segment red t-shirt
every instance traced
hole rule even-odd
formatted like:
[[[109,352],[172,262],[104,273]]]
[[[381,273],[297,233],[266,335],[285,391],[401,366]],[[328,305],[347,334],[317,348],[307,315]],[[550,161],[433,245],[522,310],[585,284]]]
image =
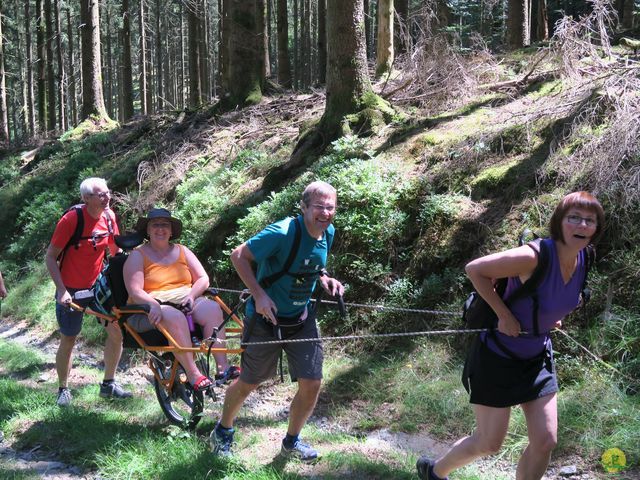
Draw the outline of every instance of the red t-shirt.
[[[108,215],[112,218],[113,234],[119,234],[118,228],[113,211],[108,209],[102,213],[99,219],[93,218],[87,211],[86,205],[82,205],[82,210],[84,221],[84,228],[81,236],[90,238],[83,238],[79,243],[79,249],[72,245],[65,251],[61,269],[62,279],[65,286],[69,288],[80,289],[86,289],[91,287],[100,273],[105,250],[108,246],[111,253],[115,254],[117,250],[113,236],[108,236],[108,224],[105,216]],[[71,238],[77,226],[77,215],[74,208],[63,215],[57,225],[50,243],[55,247],[63,249]]]

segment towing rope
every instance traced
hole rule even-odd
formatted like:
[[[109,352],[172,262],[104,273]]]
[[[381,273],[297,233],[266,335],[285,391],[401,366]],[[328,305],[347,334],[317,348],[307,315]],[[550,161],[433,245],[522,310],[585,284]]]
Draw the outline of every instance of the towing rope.
[[[412,313],[418,313],[436,315],[461,316],[461,312],[448,311],[442,310],[434,310],[410,308],[384,305],[378,304],[365,304],[344,302],[345,306],[361,308],[366,308],[374,310],[382,310]],[[219,292],[237,293],[240,294],[245,292],[244,290],[240,290],[220,288],[216,287]],[[337,301],[323,299],[321,303],[337,305]],[[315,298],[310,300],[314,302]]]
[[[278,339],[270,341],[254,342],[241,342],[240,346],[283,344],[293,343],[316,342],[347,340],[357,340],[379,338],[391,338],[421,336],[431,336],[461,334],[469,334],[487,332],[491,329],[484,328],[482,329],[454,329],[378,334],[367,334],[297,339]],[[372,304],[350,303],[344,302],[345,306],[364,308],[381,311],[385,310],[401,312],[453,316],[461,316],[461,312],[410,308]],[[625,374],[608,363],[579,342],[565,331],[560,329],[555,329],[551,332],[559,332],[574,343],[595,361],[613,371],[634,385],[640,385],[637,380]],[[248,290],[240,290],[221,288],[215,288],[221,292],[243,294]],[[322,300],[322,303],[337,305],[338,301]],[[221,343],[226,341],[222,339],[217,340]],[[529,332],[521,332],[521,335],[525,335]]]

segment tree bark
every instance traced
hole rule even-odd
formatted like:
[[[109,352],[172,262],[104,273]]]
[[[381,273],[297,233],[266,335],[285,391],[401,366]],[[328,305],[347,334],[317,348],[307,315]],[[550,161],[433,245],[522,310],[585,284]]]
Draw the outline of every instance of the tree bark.
[[[326,82],[327,49],[326,26],[326,0],[318,0],[318,75],[318,81],[320,85],[324,85]]]
[[[364,0],[365,29],[366,49],[368,59],[372,59],[372,41],[373,43],[372,34],[372,26],[371,11],[370,0]]]
[[[57,74],[58,92],[58,116],[60,129],[64,132],[67,128],[67,119],[65,113],[65,87],[66,81],[63,57],[62,44],[62,34],[60,16],[60,0],[54,0],[54,12],[56,47],[56,51],[58,70]]]
[[[199,43],[199,21],[198,16],[200,13],[199,2],[192,2],[187,4],[188,30],[188,52],[189,74],[189,105],[193,108],[198,107],[202,102],[202,90],[200,68]]]
[[[230,17],[231,31],[229,54],[229,71],[230,81],[229,88],[231,105],[243,106],[256,104],[260,102],[262,95],[259,67],[258,51],[256,42],[262,40],[257,29],[256,12],[256,5],[254,0],[236,0],[231,3]],[[249,39],[257,39],[252,41]]]
[[[156,93],[157,111],[162,111],[164,108],[163,71],[163,53],[162,30],[163,24],[161,20],[162,16],[161,0],[156,0],[156,34],[155,38],[156,42],[155,46],[156,48]]]
[[[363,95],[372,91],[367,69],[366,52],[366,44],[364,36],[364,14],[362,0],[327,0],[327,80],[326,107],[321,122],[322,126],[329,138],[335,138],[340,132],[342,122],[345,116],[359,110]]]
[[[409,0],[393,0],[395,13],[394,18],[394,47],[396,55],[406,52],[406,39],[409,14]]]
[[[130,18],[131,14],[129,4],[129,0],[122,0],[121,10],[122,16],[122,30],[121,34],[122,42],[122,117],[125,121],[134,116],[133,95],[132,65],[131,56],[131,35]]]
[[[111,14],[109,2],[105,2],[104,6],[105,20],[103,24],[105,35],[104,52],[105,54],[103,59],[104,63],[103,67],[104,75],[103,80],[105,80],[103,84],[105,91],[105,104],[108,115],[112,118],[114,117],[113,100],[114,97],[113,92],[113,66],[112,57],[111,34]]]
[[[634,4],[634,0],[624,0],[622,20],[622,29],[633,29],[633,18]]]
[[[80,4],[81,20],[82,59],[83,91],[83,101],[81,117],[83,121],[91,116],[96,116],[98,121],[109,120],[105,107],[103,95],[102,83],[100,49],[99,8],[98,0],[81,0]]]
[[[297,90],[300,86],[300,71],[301,73],[300,62],[299,34],[298,24],[299,26],[299,14],[298,10],[299,0],[293,0],[293,88]]]
[[[376,72],[377,77],[391,71],[394,58],[394,23],[393,19],[394,5],[394,0],[379,0],[378,5],[378,26]]]
[[[230,56],[231,24],[230,14],[231,8],[231,0],[221,0],[222,5],[221,26],[220,62],[221,80],[221,87],[224,92],[229,92],[230,75],[229,54]]]
[[[507,46],[511,49],[521,48],[524,44],[523,42],[524,38],[523,26],[524,22],[524,4],[526,0],[508,0],[507,23]]]
[[[4,46],[2,24],[3,12],[1,3],[0,6],[0,143],[8,144],[9,140],[7,101],[5,70],[5,61]]]
[[[258,39],[257,43],[258,51],[259,68],[262,86],[264,84],[264,80],[270,76],[269,47],[268,21],[267,12],[267,3],[263,0],[256,0],[256,6]]]
[[[207,12],[206,11],[205,0],[197,0],[199,4],[198,9],[200,13],[198,17],[198,30],[199,66],[202,101],[208,101],[210,97],[209,67],[208,54]]]
[[[36,19],[37,69],[37,83],[38,99],[37,103],[38,111],[38,130],[43,133],[47,132],[46,98],[47,94],[46,89],[46,64],[45,29],[44,0],[36,0]]]
[[[32,47],[30,25],[30,1],[24,2],[25,21],[26,55],[26,66],[27,70],[26,74],[27,86],[27,113],[26,111],[29,133],[34,136],[35,131],[34,91],[33,78],[33,62]]]
[[[288,21],[287,0],[277,0],[277,29],[278,51],[278,80],[281,85],[286,88],[291,88],[291,69],[288,46]]]
[[[55,130],[56,126],[56,92],[54,66],[53,49],[53,43],[54,39],[53,26],[52,9],[51,0],[45,0],[46,42],[45,40],[46,57],[47,101],[47,124],[49,132]]]
[[[149,107],[147,103],[148,93],[148,88],[146,80],[147,78],[147,58],[144,19],[144,0],[139,0],[139,26],[140,44],[139,67],[139,83],[141,106],[141,113],[146,116],[149,112]]]

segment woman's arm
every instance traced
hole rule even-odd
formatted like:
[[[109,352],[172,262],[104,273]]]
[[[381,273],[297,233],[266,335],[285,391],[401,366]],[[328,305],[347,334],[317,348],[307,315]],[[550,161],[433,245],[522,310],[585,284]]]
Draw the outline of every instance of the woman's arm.
[[[189,297],[191,301],[191,306],[193,306],[195,299],[202,295],[207,288],[209,287],[210,283],[209,277],[201,263],[195,255],[194,253],[184,246],[179,246],[184,249],[186,262],[192,277],[192,285]],[[184,305],[187,299],[185,299]]]
[[[475,289],[495,312],[498,318],[498,329],[501,333],[511,336],[518,336],[521,328],[518,321],[494,289],[494,279],[519,276],[523,283],[531,276],[537,264],[537,254],[527,245],[482,257],[474,260],[466,265],[465,270]]]
[[[123,277],[125,285],[130,298],[135,303],[150,305],[149,320],[153,325],[157,325],[162,320],[162,315],[160,305],[151,295],[144,291],[144,279],[143,258],[141,253],[137,251],[132,251],[128,257],[123,268]]]

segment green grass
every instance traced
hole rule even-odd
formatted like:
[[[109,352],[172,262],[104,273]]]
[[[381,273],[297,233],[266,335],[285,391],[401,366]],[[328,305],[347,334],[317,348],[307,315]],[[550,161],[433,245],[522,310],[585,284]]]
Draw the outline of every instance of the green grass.
[[[31,349],[27,349],[14,343],[10,343],[0,339],[0,359],[1,363],[0,370],[22,378],[27,377],[31,377],[40,370],[43,362],[42,355],[37,351]]]

